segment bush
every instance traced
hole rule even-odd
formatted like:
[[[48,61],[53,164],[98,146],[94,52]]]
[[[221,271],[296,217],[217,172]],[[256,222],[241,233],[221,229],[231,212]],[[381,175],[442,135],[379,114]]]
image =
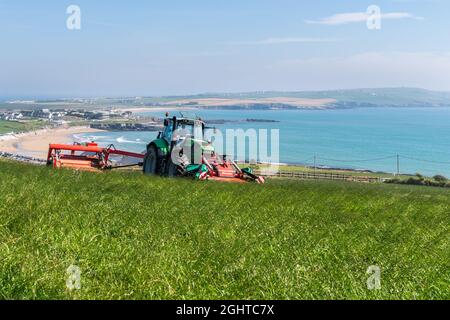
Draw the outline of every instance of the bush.
[[[412,177],[408,179],[405,182],[405,184],[414,185],[425,185],[427,184],[427,180],[425,180],[422,178],[414,178]]]
[[[437,175],[433,177],[434,180],[440,182],[447,182],[448,179],[444,176],[440,175]]]
[[[385,183],[394,184],[415,185],[424,186],[440,187],[449,188],[450,186],[450,182],[446,177],[441,175],[437,175],[432,178],[427,178],[416,172],[415,176],[410,177],[406,179],[395,178],[387,180],[386,179]]]

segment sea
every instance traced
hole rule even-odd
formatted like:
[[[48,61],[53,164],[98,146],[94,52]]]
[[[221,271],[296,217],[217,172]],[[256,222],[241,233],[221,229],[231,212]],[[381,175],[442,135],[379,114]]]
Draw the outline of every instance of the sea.
[[[368,170],[376,172],[414,174],[418,173],[429,176],[440,174],[450,177],[450,108],[389,108],[372,108],[321,110],[200,110],[190,111],[205,120],[227,120],[232,122],[212,125],[222,132],[231,129],[279,130],[279,162],[283,163],[360,170]],[[114,144],[118,148],[139,152],[145,151],[147,143],[157,137],[157,132],[102,132],[94,134],[86,133],[75,135],[74,139],[80,141],[95,141],[102,145]],[[164,118],[164,112],[144,112],[140,115]],[[248,119],[271,120],[277,122],[253,122],[241,121]],[[170,114],[179,116],[179,111]]]

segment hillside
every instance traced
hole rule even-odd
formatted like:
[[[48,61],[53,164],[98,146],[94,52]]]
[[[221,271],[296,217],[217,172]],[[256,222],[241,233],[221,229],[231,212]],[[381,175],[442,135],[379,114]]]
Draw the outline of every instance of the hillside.
[[[277,107],[286,108],[290,107],[321,108],[335,109],[342,108],[371,107],[450,107],[450,92],[440,92],[414,88],[369,88],[367,89],[357,89],[339,90],[317,91],[291,92],[262,92],[248,93],[207,95],[201,95],[190,97],[186,97],[184,101],[201,102],[211,100],[213,101],[210,105],[214,108],[214,99],[227,99],[234,102],[238,106],[243,104],[239,101],[246,101],[246,99],[251,99],[255,100],[255,104],[267,105],[272,104]],[[231,101],[229,105],[234,105]]]
[[[91,98],[82,99],[78,98],[53,100],[38,100],[33,102],[27,101],[21,102],[0,102],[0,109],[32,109],[47,108],[54,109],[63,108],[78,109],[147,107],[167,107],[214,108],[255,109],[268,109],[272,108],[283,109],[307,108],[326,109],[369,107],[450,107],[450,92],[441,92],[415,88],[370,88],[362,89],[285,92],[270,91],[231,93],[214,93],[180,96],[154,97]]]
[[[38,129],[44,125],[44,122],[38,121],[33,121],[25,123],[23,122],[19,122],[0,120],[0,135],[12,132],[23,132]]]
[[[419,298],[449,299],[449,241],[448,234],[450,198],[447,190],[404,186],[322,182],[270,181],[265,186],[220,184],[144,177],[139,173],[117,172],[98,174],[51,170],[47,168],[0,161],[0,299],[240,299],[354,299],[396,299]],[[66,270],[71,264],[81,268],[81,289],[70,292],[66,288]],[[382,269],[381,289],[376,291],[367,290],[367,270],[373,264]]]

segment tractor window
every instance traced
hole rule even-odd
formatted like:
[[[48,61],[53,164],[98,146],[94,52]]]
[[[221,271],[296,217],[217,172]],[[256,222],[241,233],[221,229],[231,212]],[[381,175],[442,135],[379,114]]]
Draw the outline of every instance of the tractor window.
[[[193,134],[194,138],[201,140],[203,140],[203,125],[200,123],[196,123],[194,126],[194,130]]]
[[[173,129],[173,125],[172,121],[169,121],[167,126],[164,128],[163,137],[165,140],[170,142],[172,138]]]
[[[179,125],[179,128],[183,136],[190,136],[196,139],[203,139],[203,128],[201,123],[194,123],[196,124],[191,123],[185,124],[187,123],[183,123]]]

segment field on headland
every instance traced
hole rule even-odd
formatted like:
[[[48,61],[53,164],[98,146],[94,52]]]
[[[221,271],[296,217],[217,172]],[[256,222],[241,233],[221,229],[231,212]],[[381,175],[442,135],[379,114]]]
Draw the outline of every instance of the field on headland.
[[[152,178],[129,172],[115,172],[100,174],[60,171],[0,160],[0,298],[5,299],[257,299],[409,299],[449,299],[449,241],[448,234],[450,198],[446,189],[388,185],[326,182],[269,181],[266,186],[193,182],[189,180]],[[66,286],[67,270],[73,264],[81,269],[81,286],[79,290],[69,291]],[[381,290],[367,290],[368,266],[379,266],[381,270]]]
[[[43,122],[39,121],[32,121],[24,123],[25,122],[19,122],[0,120],[0,134],[6,134],[12,132],[24,132],[41,128],[42,125],[43,127]]]
[[[327,107],[327,105],[338,101],[334,99],[313,99],[289,97],[272,97],[268,98],[249,98],[245,99],[233,98],[200,98],[177,100],[164,103],[169,106],[172,105],[181,105],[194,107],[213,108],[224,108],[236,106],[244,107],[249,106],[267,105],[272,106],[280,105],[283,106],[289,106],[295,108],[307,108],[318,109]]]

